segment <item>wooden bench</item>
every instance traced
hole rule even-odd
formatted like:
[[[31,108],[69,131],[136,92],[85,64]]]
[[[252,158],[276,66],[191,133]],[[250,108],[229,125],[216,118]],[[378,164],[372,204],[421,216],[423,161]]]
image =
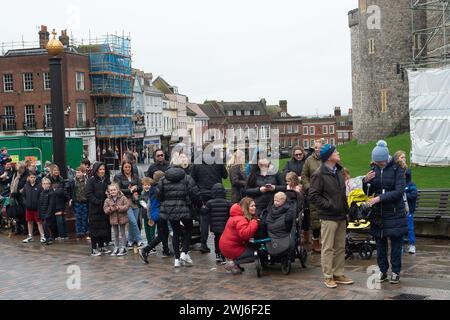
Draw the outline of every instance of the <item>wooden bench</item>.
[[[420,221],[436,221],[445,219],[446,220],[450,220],[450,203],[449,199],[450,195],[450,190],[418,190],[418,194],[416,210],[414,216],[415,220]]]

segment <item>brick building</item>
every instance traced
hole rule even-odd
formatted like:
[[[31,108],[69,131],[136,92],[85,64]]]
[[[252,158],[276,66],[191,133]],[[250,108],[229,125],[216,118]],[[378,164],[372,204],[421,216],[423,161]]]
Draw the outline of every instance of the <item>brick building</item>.
[[[40,41],[38,48],[24,49],[12,49],[0,56],[0,113],[4,115],[1,120],[0,131],[0,136],[18,136],[27,135],[52,136],[52,118],[49,63],[49,57],[45,48],[49,38],[49,34],[46,27],[42,26],[39,33]],[[95,138],[95,125],[93,121],[95,114],[90,94],[89,59],[86,55],[79,54],[68,46],[62,55],[62,71],[66,137],[83,137],[85,152],[91,159],[95,158],[96,149]],[[64,31],[61,38],[64,44],[68,42],[67,36]]]
[[[337,138],[336,131],[336,118],[333,116],[329,116],[325,117],[304,118],[302,122],[301,137],[302,135],[302,146],[306,149],[314,146],[315,142],[323,138],[326,141],[324,142],[336,145]]]

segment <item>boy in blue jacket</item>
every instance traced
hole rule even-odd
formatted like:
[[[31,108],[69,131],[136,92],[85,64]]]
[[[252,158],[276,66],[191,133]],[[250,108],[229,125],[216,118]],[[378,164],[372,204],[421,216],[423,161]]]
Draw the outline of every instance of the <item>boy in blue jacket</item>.
[[[153,184],[150,190],[149,201],[150,210],[149,211],[150,215],[149,220],[150,224],[156,223],[156,228],[157,236],[145,247],[140,250],[139,254],[142,260],[147,264],[149,264],[148,257],[152,252],[157,245],[162,242],[163,246],[163,258],[168,258],[172,256],[168,244],[168,238],[169,234],[168,225],[167,221],[159,218],[160,202],[156,197],[158,189],[158,185],[159,181],[163,178],[165,174],[161,171],[154,172],[153,180]]]

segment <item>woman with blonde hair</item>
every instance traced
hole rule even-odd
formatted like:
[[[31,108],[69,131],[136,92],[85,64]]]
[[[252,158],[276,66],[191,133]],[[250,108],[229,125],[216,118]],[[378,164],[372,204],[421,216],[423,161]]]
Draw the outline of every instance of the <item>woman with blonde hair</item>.
[[[245,159],[245,154],[242,150],[237,150],[233,155],[231,160],[228,163],[227,167],[229,174],[232,190],[232,203],[239,203],[241,199],[242,199],[244,195],[244,191],[247,183],[247,176],[244,171]]]
[[[238,204],[233,205],[230,211],[230,218],[220,239],[219,246],[222,254],[227,259],[227,263],[225,269],[232,272],[234,274],[240,274],[242,271],[239,264],[248,259],[253,257],[255,250],[249,243],[250,239],[253,238],[257,231],[259,226],[259,220],[256,214],[256,205],[253,199],[246,197]]]

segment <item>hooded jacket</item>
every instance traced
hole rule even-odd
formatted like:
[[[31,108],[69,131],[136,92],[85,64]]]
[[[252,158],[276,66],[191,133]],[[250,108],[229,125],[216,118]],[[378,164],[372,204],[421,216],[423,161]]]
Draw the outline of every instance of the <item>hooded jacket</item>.
[[[102,238],[109,238],[111,234],[111,227],[109,218],[104,211],[104,203],[106,199],[106,191],[110,182],[106,174],[102,179],[98,175],[98,171],[101,165],[106,167],[102,162],[96,162],[93,167],[93,177],[88,180],[86,187],[86,195],[88,200],[89,214],[89,230],[91,234],[91,237]]]
[[[179,221],[183,219],[191,219],[191,206],[196,201],[199,194],[199,190],[193,179],[185,173],[183,169],[175,167],[168,170],[165,175],[158,184],[158,191],[157,196],[161,203],[160,208],[160,218],[171,221]]]
[[[205,203],[212,198],[211,188],[217,183],[222,183],[222,179],[228,179],[228,172],[223,164],[215,164],[209,165],[204,163],[202,164],[198,164],[193,166],[192,171],[192,177],[198,186],[200,190],[202,197],[202,201]]]
[[[125,225],[129,223],[128,214],[128,210],[130,206],[128,199],[119,191],[119,192],[116,198],[108,197],[105,201],[104,206],[104,210],[105,214],[109,216],[111,225]],[[117,206],[117,210],[114,210],[113,207],[115,205]]]
[[[279,207],[272,206],[268,209],[268,213],[266,219],[266,223],[267,229],[269,236],[277,238],[282,238],[289,237],[291,233],[292,228],[296,215],[294,206],[292,206],[288,203],[285,203],[283,206]]]
[[[238,204],[234,204],[230,211],[230,217],[226,225],[224,232],[220,238],[219,245],[221,253],[228,259],[235,260],[241,256],[245,251],[249,241],[255,235],[259,225],[258,220],[254,219],[249,221],[245,218],[241,208]]]
[[[226,191],[222,184],[215,184],[212,189],[213,199],[208,201],[205,206],[201,210],[202,215],[209,215],[210,226],[211,232],[216,233],[223,233],[225,227],[230,215],[230,210],[232,205],[230,201],[226,200]]]
[[[47,191],[43,189],[40,193],[39,198],[39,205],[38,209],[39,219],[43,220],[47,218],[51,218],[53,214],[54,215],[55,211],[54,206],[54,193],[53,191],[50,187]]]
[[[301,176],[302,175],[302,171],[305,163],[305,160],[304,159],[300,160],[297,160],[294,158],[287,163],[285,168],[284,171],[284,176],[286,176],[289,172],[293,172],[297,174],[297,176]]]

